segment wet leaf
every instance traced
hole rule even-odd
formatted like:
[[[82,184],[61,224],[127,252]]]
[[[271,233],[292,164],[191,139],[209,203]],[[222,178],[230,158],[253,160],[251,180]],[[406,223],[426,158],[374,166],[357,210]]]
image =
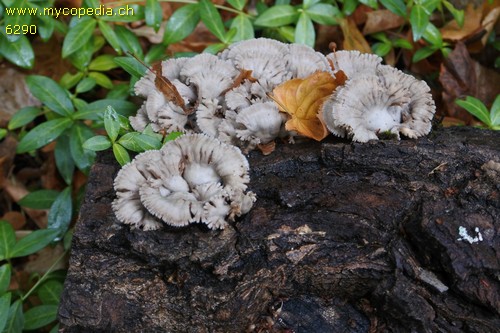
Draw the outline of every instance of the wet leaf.
[[[326,127],[323,123],[319,115],[320,108],[325,99],[333,93],[337,86],[344,84],[345,80],[345,76],[339,75],[335,78],[327,72],[321,72],[319,71],[304,79],[292,79],[280,85],[273,90],[273,100],[278,104],[280,111],[288,113],[291,118],[285,123],[285,128],[290,131],[296,131],[300,134],[313,139],[320,141],[328,135],[328,131]]]
[[[388,10],[375,10],[377,11],[368,12],[366,13],[367,19],[363,29],[363,34],[365,35],[388,30],[400,27],[405,24],[405,19],[402,17],[395,14]]]

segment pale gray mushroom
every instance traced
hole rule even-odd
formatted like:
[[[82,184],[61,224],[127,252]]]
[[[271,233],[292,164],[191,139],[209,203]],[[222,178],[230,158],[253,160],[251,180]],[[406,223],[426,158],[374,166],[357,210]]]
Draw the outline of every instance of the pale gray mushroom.
[[[181,77],[185,77],[186,84],[195,86],[197,91],[198,100],[205,99],[211,99],[219,97],[227,90],[230,89],[235,79],[240,73],[230,61],[220,59],[214,55],[205,53],[196,56],[187,60],[180,72]]]
[[[292,78],[304,78],[311,75],[317,71],[322,71],[333,72],[326,57],[321,53],[308,46],[300,44],[289,44],[289,53],[285,55],[285,60],[287,63],[287,68],[292,74]]]
[[[344,86],[339,87],[330,98],[322,107],[322,116],[329,130],[333,133],[340,136],[349,135],[354,141],[365,142],[378,139],[378,135],[387,132],[394,133],[399,139],[399,134],[414,138],[428,134],[431,128],[431,120],[435,111],[435,106],[427,84],[397,70],[386,69],[376,72],[380,75],[357,76],[347,81]]]
[[[237,115],[235,120],[237,125],[235,132],[239,139],[248,143],[247,149],[254,149],[257,144],[266,144],[277,138],[280,133],[281,128],[284,122],[284,115],[279,110],[277,106],[274,102],[266,102],[264,103],[256,103],[248,107],[241,110]]]
[[[270,91],[279,84],[291,78],[292,73],[287,70],[287,65],[283,58],[289,53],[287,45],[272,39],[260,38],[238,42],[232,45],[222,52],[220,58],[231,60],[238,69],[243,70],[251,70],[253,78],[257,79],[262,86],[268,91]]]
[[[342,70],[346,75],[348,79],[352,79],[359,75],[371,75],[375,74],[379,65],[383,59],[377,55],[365,53],[361,53],[358,51],[351,51],[341,50],[329,54],[325,57],[335,66],[333,71],[335,74],[338,70]]]
[[[117,198],[113,203],[113,208],[117,217],[121,222],[146,230],[159,229],[162,221],[169,225],[178,227],[197,222],[202,222],[212,229],[223,229],[227,224],[227,220],[248,212],[255,200],[255,195],[251,192],[245,193],[249,179],[248,172],[248,162],[238,148],[222,143],[218,140],[202,134],[188,134],[169,142],[160,151],[150,151],[140,154],[119,172],[114,182]]]

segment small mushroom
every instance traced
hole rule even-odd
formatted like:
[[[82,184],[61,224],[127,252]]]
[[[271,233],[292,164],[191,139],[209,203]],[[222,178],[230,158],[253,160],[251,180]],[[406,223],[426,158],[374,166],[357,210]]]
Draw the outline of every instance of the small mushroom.
[[[169,142],[160,151],[150,151],[140,154],[130,163],[121,169],[116,177],[114,185],[117,196],[112,206],[116,216],[121,222],[146,230],[159,229],[162,221],[169,225],[178,227],[197,222],[202,222],[212,229],[223,229],[227,224],[227,220],[248,212],[255,200],[255,195],[251,192],[245,193],[249,179],[247,161],[238,148],[224,144],[218,140],[202,134],[188,134]]]
[[[331,69],[326,57],[324,55],[308,46],[299,44],[289,44],[289,52],[286,56],[287,68],[292,74],[292,78],[305,78],[318,71],[327,71],[331,72]]]
[[[435,106],[427,84],[388,66],[384,66],[376,73],[380,75],[359,76],[347,81],[345,85],[338,88],[327,102],[322,106],[322,116],[329,130],[333,133],[341,136],[345,135],[352,136],[353,141],[364,142],[378,138],[378,134],[389,132],[394,134],[399,138],[400,133],[411,138],[415,138],[429,133],[431,126],[431,120],[435,111]]]
[[[383,59],[375,54],[360,53],[359,51],[351,51],[341,50],[329,54],[325,57],[334,65],[334,73],[340,70],[342,70],[350,80],[351,79],[358,75],[364,75],[375,74],[379,65]]]
[[[277,85],[291,78],[291,74],[287,69],[287,65],[283,58],[289,53],[287,45],[272,39],[259,38],[259,39],[246,40],[233,44],[220,54],[221,59],[227,59],[233,62],[238,69],[243,70],[251,70],[253,78],[257,79],[262,86],[269,92]]]
[[[191,84],[195,86],[197,90],[198,100],[205,99],[211,99],[219,97],[222,93],[230,88],[234,82],[234,80],[240,73],[230,61],[220,59],[216,56],[211,54],[200,54],[186,61],[180,73],[181,77],[185,77],[186,84]]]

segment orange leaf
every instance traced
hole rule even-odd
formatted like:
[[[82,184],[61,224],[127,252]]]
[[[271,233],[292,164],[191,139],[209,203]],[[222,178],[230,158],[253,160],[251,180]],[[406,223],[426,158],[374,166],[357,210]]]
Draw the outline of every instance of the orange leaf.
[[[474,4],[468,4],[465,10],[464,17],[465,15],[463,27],[459,27],[456,21],[454,19],[448,23],[442,28],[440,29],[443,39],[452,41],[456,41],[463,40],[470,35],[477,31],[481,26],[481,21],[483,9],[484,8],[480,7],[474,8]]]
[[[328,131],[319,115],[319,111],[325,99],[329,97],[334,91],[337,86],[344,84],[346,77],[340,70],[336,75],[336,78],[327,72],[318,71],[304,79],[293,79],[285,82],[274,89],[272,99],[278,104],[280,111],[288,113],[291,117],[285,124],[285,128],[290,131],[295,131],[304,136],[320,141],[328,135]]]

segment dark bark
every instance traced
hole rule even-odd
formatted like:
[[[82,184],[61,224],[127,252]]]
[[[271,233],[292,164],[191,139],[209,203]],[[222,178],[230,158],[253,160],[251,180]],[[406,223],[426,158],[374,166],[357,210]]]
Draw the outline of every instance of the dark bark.
[[[418,140],[382,141],[360,144],[334,141],[282,144],[268,157],[254,151],[249,157],[251,172],[250,188],[259,198],[251,211],[223,231],[211,231],[199,224],[179,229],[167,227],[159,231],[143,232],[118,223],[110,207],[114,194],[112,183],[118,168],[111,155],[102,155],[93,167],[73,242],[71,262],[59,313],[64,332],[315,332],[496,332],[500,326],[500,252],[500,171],[483,165],[492,160],[500,163],[500,133],[469,128],[442,129]],[[460,238],[459,227],[465,227],[472,243]]]

